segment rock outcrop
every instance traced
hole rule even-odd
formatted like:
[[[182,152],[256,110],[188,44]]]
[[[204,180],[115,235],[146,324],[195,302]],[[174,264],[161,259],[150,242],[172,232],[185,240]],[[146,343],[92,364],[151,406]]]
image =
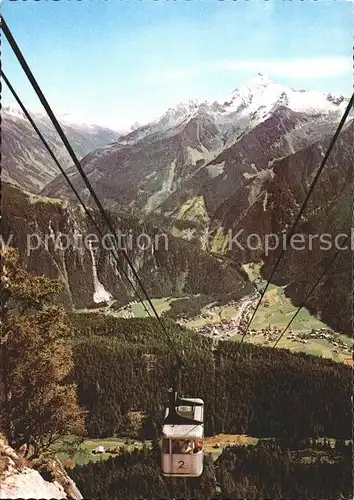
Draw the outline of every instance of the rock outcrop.
[[[27,195],[17,188],[3,183],[2,196],[2,236],[4,241],[18,248],[22,260],[28,271],[38,275],[45,275],[61,279],[65,286],[65,302],[77,308],[84,308],[93,302],[106,302],[111,297],[123,305],[137,298],[124,276],[122,269],[136,287],[139,287],[121,252],[119,258],[120,267],[117,266],[108,249],[112,246],[112,237],[97,213],[92,212],[103,234],[108,237],[103,240],[98,234],[96,229],[79,206],[73,203]],[[119,217],[112,214],[111,219],[118,235],[121,249],[125,246],[132,262],[150,296],[154,298],[187,296],[200,294],[210,296],[212,301],[237,299],[252,292],[253,288],[245,272],[237,265],[229,266],[190,243],[175,237],[139,220]],[[91,246],[88,241],[94,241]]]
[[[59,461],[55,459],[42,459],[32,462],[24,459],[6,444],[6,440],[0,437],[0,499],[64,499],[79,500],[83,499],[82,495]]]
[[[48,183],[57,176],[60,172],[31,125],[20,109],[3,106],[2,111],[2,119],[1,132],[2,144],[1,148],[2,154],[2,180],[12,183],[36,194]],[[81,158],[97,148],[115,141],[119,137],[118,133],[109,129],[94,125],[87,125],[70,120],[66,117],[57,116],[76,154]],[[37,112],[31,112],[32,118],[44,136],[50,147],[61,163],[64,168],[69,167],[72,162],[52,124],[46,116]]]

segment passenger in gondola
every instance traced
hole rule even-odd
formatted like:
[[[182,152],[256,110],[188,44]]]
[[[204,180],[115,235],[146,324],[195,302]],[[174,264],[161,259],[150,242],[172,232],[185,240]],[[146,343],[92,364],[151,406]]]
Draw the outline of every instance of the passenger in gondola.
[[[197,440],[196,442],[195,440],[194,448],[193,452],[196,453],[200,451],[202,451],[202,442],[201,440]]]
[[[186,454],[190,454],[193,453],[193,442],[189,440],[189,441],[183,443],[182,452],[182,453]]]

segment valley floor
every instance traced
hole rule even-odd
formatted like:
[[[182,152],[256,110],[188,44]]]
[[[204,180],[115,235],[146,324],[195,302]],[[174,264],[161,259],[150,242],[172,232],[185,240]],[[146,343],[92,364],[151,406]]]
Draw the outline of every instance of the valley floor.
[[[353,365],[352,357],[353,339],[347,336],[334,331],[312,315],[304,308],[300,312],[290,327],[277,345],[278,348],[285,348],[295,352],[303,352],[332,359],[335,361]],[[259,294],[255,292],[252,296],[243,297],[238,303],[234,302],[222,306],[213,304],[209,304],[202,308],[197,316],[190,318],[183,318],[176,320],[181,324],[213,339],[216,343],[223,340],[241,341],[243,329],[259,298]],[[253,344],[271,347],[280,335],[297,309],[285,295],[283,287],[270,285],[259,308],[249,331],[244,340]],[[140,303],[134,302],[125,307],[115,310],[113,300],[103,307],[88,310],[86,309],[78,311],[82,313],[99,312],[118,317],[145,317],[148,315]],[[167,298],[151,299],[158,313],[162,315],[170,310],[173,302],[181,299],[177,298],[165,297]],[[149,305],[145,303],[148,309]]]
[[[96,462],[106,460],[111,457],[119,456],[119,454],[107,452],[109,449],[117,447],[121,449],[133,450],[135,447],[140,449],[143,445],[150,446],[152,441],[140,441],[116,437],[118,438],[94,439],[88,439],[83,442],[78,450],[72,455],[65,453],[58,453],[57,458],[67,467],[72,467],[85,464],[89,462]],[[204,452],[211,455],[214,461],[218,458],[226,446],[239,445],[237,446],[252,445],[256,445],[260,438],[245,435],[231,434],[220,434],[215,436],[205,437],[204,442]],[[94,454],[93,451],[100,446],[104,447],[105,453]],[[335,439],[327,438],[326,439],[334,446]],[[317,440],[323,442],[324,438]]]

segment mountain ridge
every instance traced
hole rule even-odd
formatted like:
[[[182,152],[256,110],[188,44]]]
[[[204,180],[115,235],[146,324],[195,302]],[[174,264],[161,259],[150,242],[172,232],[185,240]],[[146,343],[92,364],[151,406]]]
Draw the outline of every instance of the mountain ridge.
[[[136,299],[130,285],[124,280],[120,269],[116,265],[92,223],[78,205],[69,201],[25,195],[19,188],[3,183],[3,242],[11,238],[10,244],[19,249],[21,260],[29,272],[60,278],[66,287],[61,300],[70,307],[84,308],[98,297],[112,297],[122,305]],[[149,295],[158,298],[187,296],[195,294],[209,295],[212,301],[236,299],[253,292],[253,288],[245,272],[238,265],[226,266],[215,257],[201,251],[193,245],[167,234],[161,233],[158,228],[144,222],[111,214],[111,219],[118,234],[126,235],[123,244],[127,245],[127,252]],[[147,249],[142,249],[136,239],[141,234],[149,236],[152,243]],[[120,265],[137,288],[136,280],[123,258],[119,255]],[[101,230],[102,234],[106,235],[106,227],[98,212],[92,210],[92,214]],[[207,269],[211,281],[206,280],[201,273]],[[86,235],[93,239],[94,249],[86,241]],[[218,285],[211,286],[213,278],[218,279]],[[132,239],[132,244],[126,242],[130,234]],[[64,244],[61,248],[62,235]]]
[[[34,193],[39,193],[45,185],[58,175],[58,169],[50,156],[20,108],[8,106],[2,106],[2,179]],[[88,125],[76,122],[67,116],[57,116],[75,152],[80,158],[99,147],[114,141],[118,138],[118,133],[109,129],[96,125]],[[44,113],[31,112],[31,116],[65,170],[71,165],[71,159],[49,119]]]
[[[273,82],[262,76],[258,76],[239,90],[233,92],[229,101],[211,103],[191,101],[170,109],[158,119],[120,137],[116,143],[91,153],[89,160],[83,158],[83,167],[109,208],[117,211],[134,209],[146,214],[159,211],[169,198],[180,192],[188,192],[191,179],[196,175],[194,183],[198,185],[209,180],[206,171],[213,172],[213,164],[222,163],[225,151],[246,140],[252,149],[252,141],[257,141],[256,148],[267,149],[270,136],[274,146],[271,159],[283,156],[304,147],[330,131],[339,119],[347,101],[343,96],[336,98],[328,94],[296,91]],[[43,189],[42,195],[71,195],[58,176]],[[249,150],[246,157],[240,151],[233,156],[239,165],[256,163]],[[83,191],[82,184],[75,173],[75,169],[71,167],[72,179]],[[172,207],[172,211],[180,209],[179,205]],[[261,136],[256,134],[263,128]],[[278,138],[274,135],[279,128]],[[215,196],[220,195],[215,188]]]
[[[263,261],[265,274],[269,271],[274,255],[265,255],[263,248],[244,252],[226,247],[225,231],[237,231],[240,225],[245,230],[244,238],[255,231],[263,240],[267,233],[277,233],[291,225],[313,178],[314,171],[319,167],[347,100],[327,94],[317,94],[317,102],[312,93],[287,89],[260,76],[253,83],[233,92],[231,99],[222,107],[220,103],[198,104],[192,102],[168,111],[156,121],[134,130],[114,143],[95,150],[83,158],[82,166],[105,208],[124,217],[134,216],[164,228],[179,239],[189,239],[191,230],[195,230],[193,242],[201,251],[215,255],[222,254],[233,260],[238,267],[245,263]],[[346,230],[346,222],[340,216],[349,206],[348,195],[338,196],[350,178],[350,170],[353,158],[352,138],[354,121],[352,112],[336,144],[318,188],[300,225],[307,235],[318,227],[330,227],[332,232]],[[284,268],[275,278],[282,283],[287,282],[290,296],[297,303],[306,296],[306,291],[327,260],[327,253],[320,251],[307,253],[305,260],[293,252],[287,261],[294,269],[290,273]],[[321,286],[311,302],[311,311],[324,317],[331,326],[347,332],[350,321],[348,300],[344,300],[342,292],[334,285],[330,299],[325,286]],[[40,192],[46,196],[72,200],[73,196],[61,178],[57,177]],[[73,183],[87,204],[93,206],[89,193],[73,166],[67,170]],[[345,263],[346,252],[332,273],[349,291]],[[301,277],[301,284],[294,281],[294,276]],[[212,235],[209,241],[205,238],[206,232]],[[322,305],[325,301],[328,307],[324,312]]]

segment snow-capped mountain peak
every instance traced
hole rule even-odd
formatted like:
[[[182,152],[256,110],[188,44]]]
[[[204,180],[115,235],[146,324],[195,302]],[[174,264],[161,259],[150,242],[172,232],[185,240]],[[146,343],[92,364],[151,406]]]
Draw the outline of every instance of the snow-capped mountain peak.
[[[261,88],[265,88],[269,85],[273,85],[276,83],[275,82],[271,80],[268,76],[261,73],[259,73],[251,79],[246,86],[250,88],[254,88],[256,87]]]
[[[344,101],[344,98],[335,98],[327,94],[311,91],[296,90],[274,82],[264,75],[259,74],[245,85],[233,92],[229,107],[230,112],[238,112],[249,115],[261,109],[264,115],[270,112],[277,106],[285,106],[294,111],[299,112],[304,112],[308,114],[326,114],[337,110],[339,105]]]
[[[131,128],[131,132],[127,135],[120,138],[119,143],[122,144],[129,144],[146,137],[155,133],[162,133],[172,129],[190,118],[197,113],[201,106],[207,103],[196,100],[190,100],[186,102],[180,102],[175,106],[168,109],[163,115],[152,121],[144,125],[135,124]]]
[[[25,118],[25,116],[20,107],[6,105],[2,107],[2,111],[13,117],[18,118]]]
[[[337,97],[328,94],[312,91],[297,90],[275,82],[266,75],[259,73],[246,84],[232,92],[230,97],[221,101],[210,102],[197,100],[185,102],[167,110],[165,114],[150,124],[149,128],[162,131],[174,127],[199,112],[205,112],[212,116],[216,121],[233,121],[237,118],[245,119],[249,118],[258,121],[264,119],[278,107],[287,107],[293,111],[312,115],[325,114],[341,111],[347,101],[343,96]]]
[[[315,117],[321,115],[338,114],[344,111],[347,99],[313,91],[297,90],[275,82],[266,75],[259,73],[244,85],[232,92],[226,99],[213,101],[191,100],[180,103],[170,108],[162,115],[156,119],[142,126],[134,126],[128,135],[120,138],[120,144],[130,144],[157,133],[178,133],[178,128],[196,116],[206,116],[227,134],[238,135],[247,128],[249,130],[269,117],[279,108],[287,108],[292,111]]]
[[[2,106],[2,137],[3,141],[2,148],[3,155],[2,168],[3,180],[19,186],[33,193],[37,193],[58,174],[56,164],[51,161],[47,151],[38,139],[31,125],[19,107],[11,105]],[[78,157],[82,158],[92,151],[116,141],[119,136],[115,131],[97,126],[86,126],[81,123],[77,124],[76,120],[69,121],[57,114],[58,120],[67,135],[74,150]],[[43,110],[37,111],[30,109],[29,111],[35,123],[48,142],[51,148],[61,161],[63,169],[71,165],[71,161],[60,138],[56,132],[50,120]]]
[[[161,125],[165,125],[167,129],[183,121],[188,117],[194,114],[198,109],[202,102],[195,100],[196,101],[190,100],[184,103],[183,102],[178,104],[174,107],[168,109],[166,113],[160,118],[156,121]]]
[[[82,130],[84,132],[94,133],[97,130],[101,129],[112,130],[107,127],[98,123],[94,123],[89,120],[86,120],[69,112],[65,112],[63,113],[56,113],[56,117],[61,125],[71,127]],[[15,105],[6,105],[2,107],[2,112],[9,117],[16,119],[20,119],[27,120],[27,119],[19,106]],[[50,119],[44,109],[40,108],[41,109],[27,109],[34,119],[43,123],[48,124],[50,123]]]
[[[328,93],[326,97],[328,101],[334,104],[338,105],[342,104],[342,103],[345,99],[343,95],[339,96],[333,96],[332,94]]]
[[[237,95],[240,91],[240,90],[248,88],[248,89],[259,88],[264,88],[268,85],[270,84],[274,84],[274,82],[267,76],[261,73],[259,73],[253,77],[248,83],[244,85],[240,88],[236,88],[232,91],[231,96]]]
[[[266,76],[258,74],[255,78],[251,79],[247,84],[236,90],[232,93],[231,98],[228,104],[228,111],[233,113],[240,112],[243,114],[251,114],[259,109],[265,107],[271,109],[284,94],[284,87],[273,82]]]

